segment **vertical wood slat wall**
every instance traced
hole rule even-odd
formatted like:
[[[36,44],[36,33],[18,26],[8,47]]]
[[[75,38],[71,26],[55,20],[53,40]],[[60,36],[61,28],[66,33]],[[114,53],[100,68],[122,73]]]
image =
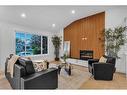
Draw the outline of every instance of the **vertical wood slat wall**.
[[[80,50],[93,50],[94,52],[94,58],[100,58],[104,53],[104,45],[103,47],[104,42],[99,40],[99,38],[103,38],[103,35],[101,35],[105,33],[103,31],[105,27],[105,12],[101,12],[103,13],[99,13],[85,18],[80,19],[76,21],[75,21],[66,27],[64,29],[64,41],[70,41],[71,47],[70,54],[71,52],[71,57],[74,58],[80,58]],[[83,36],[85,38],[87,38],[87,40],[82,40]]]

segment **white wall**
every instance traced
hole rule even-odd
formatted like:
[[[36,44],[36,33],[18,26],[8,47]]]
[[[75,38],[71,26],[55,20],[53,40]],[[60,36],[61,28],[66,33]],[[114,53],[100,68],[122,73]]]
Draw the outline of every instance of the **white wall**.
[[[61,37],[62,41],[60,49],[60,57],[63,56],[64,50],[63,52],[63,48],[64,36],[64,32],[63,34],[64,30],[62,29],[55,34],[57,35],[59,35],[57,36],[62,37],[62,39]]]
[[[120,25],[124,25],[125,27],[125,18],[127,18],[127,7],[118,7],[118,8],[107,10],[105,16],[105,27],[108,28],[112,28]],[[120,51],[119,54],[119,55],[121,58],[117,60],[116,65],[116,70],[119,72],[126,73],[126,62],[127,64],[126,59],[126,55],[125,57],[127,50],[127,45],[123,45],[125,46],[122,46]]]
[[[0,66],[1,64],[3,71],[4,69],[4,68],[6,57],[10,56],[8,55],[14,53],[15,53],[15,32],[16,30],[25,32],[30,33],[43,35],[48,36],[48,42],[49,42],[48,44],[49,48],[48,46],[49,53],[45,55],[41,55],[33,56],[32,59],[45,59],[49,61],[55,60],[54,59],[54,49],[53,45],[51,41],[51,37],[55,34],[57,33],[54,32],[44,31],[36,29],[34,29],[30,27],[26,27],[18,25],[6,23],[5,22],[1,22],[3,23],[0,23],[0,41],[1,39],[0,44],[0,51],[1,49],[0,54],[1,54],[0,59],[1,59],[0,62]]]
[[[0,29],[0,63],[1,61],[1,28]],[[0,71],[1,69],[1,63],[0,65]],[[1,27],[1,23],[0,26]]]

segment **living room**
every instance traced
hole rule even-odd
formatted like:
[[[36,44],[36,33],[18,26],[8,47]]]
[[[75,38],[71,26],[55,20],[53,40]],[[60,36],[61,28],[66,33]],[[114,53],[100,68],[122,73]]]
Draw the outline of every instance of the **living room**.
[[[127,37],[126,36],[126,28],[124,31],[124,27],[127,26],[127,16],[126,9],[127,11],[127,6],[82,6],[0,6],[0,66],[0,89],[127,89],[127,79],[126,81],[127,73],[127,58],[127,44],[125,43],[121,45],[119,50],[115,59],[116,60],[115,65],[111,71],[111,73],[104,71],[101,67],[101,74],[106,74],[99,76],[99,80],[97,75],[97,80],[94,74],[94,66],[89,67],[89,59],[100,59],[102,56],[108,54],[105,51],[105,45],[104,38],[105,38],[103,30],[111,28],[113,32],[113,28],[122,27],[124,33],[120,35]],[[19,81],[18,79],[12,82],[10,78],[15,78],[17,73],[13,67],[12,69],[15,76],[8,78],[4,70],[8,69],[5,63],[8,65],[7,58],[15,56],[17,55],[21,57],[25,57],[30,58],[30,62],[37,63],[44,62],[51,71],[45,70],[40,71],[45,74],[46,73],[47,77],[44,76],[44,81],[42,75],[37,81],[33,80],[29,81],[27,80],[34,79],[33,77],[29,79],[21,75]],[[58,48],[54,48],[53,37],[59,40],[60,44]],[[88,59],[84,59],[83,60],[84,56],[89,57]],[[53,74],[47,74],[53,70]],[[90,53],[86,55],[80,55],[86,53]],[[24,63],[21,59],[19,62]],[[16,61],[12,64],[15,65]],[[105,66],[104,69],[109,67]],[[96,60],[96,64],[99,60]],[[54,67],[56,69],[50,69]],[[52,80],[52,76],[55,77]],[[38,84],[42,82],[42,85]],[[108,79],[109,75],[111,77]]]

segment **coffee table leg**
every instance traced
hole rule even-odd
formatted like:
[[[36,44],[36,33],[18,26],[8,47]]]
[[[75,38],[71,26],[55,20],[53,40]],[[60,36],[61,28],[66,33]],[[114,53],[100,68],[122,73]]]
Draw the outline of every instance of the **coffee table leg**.
[[[62,67],[58,67],[58,74],[60,74],[61,68]]]
[[[71,75],[71,67],[69,65],[69,70],[68,74]]]

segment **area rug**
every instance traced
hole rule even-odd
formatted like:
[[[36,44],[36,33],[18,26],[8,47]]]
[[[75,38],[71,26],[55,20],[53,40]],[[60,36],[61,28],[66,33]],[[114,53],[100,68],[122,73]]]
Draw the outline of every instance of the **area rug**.
[[[87,68],[79,66],[73,65],[72,70],[72,75],[70,76],[66,73],[64,69],[62,69],[59,76],[58,77],[58,89],[79,89],[84,82],[88,81],[91,75],[88,71]]]
[[[74,65],[73,67],[72,65],[72,74],[70,77],[64,70],[63,68],[61,71],[59,76],[58,74],[58,89],[76,89],[80,88],[81,85],[88,80],[89,80],[90,76],[89,71],[88,73],[87,68],[79,66]],[[6,79],[7,78],[0,78],[0,89],[12,89],[10,85]]]

